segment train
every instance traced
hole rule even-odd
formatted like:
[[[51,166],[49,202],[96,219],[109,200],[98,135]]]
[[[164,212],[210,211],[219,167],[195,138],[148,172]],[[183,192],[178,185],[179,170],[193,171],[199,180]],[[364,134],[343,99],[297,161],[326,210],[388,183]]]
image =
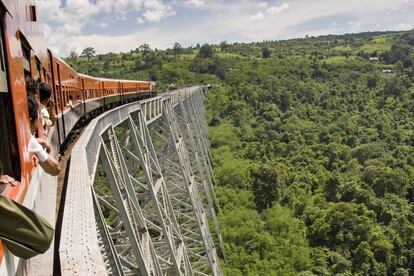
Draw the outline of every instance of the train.
[[[54,111],[57,117],[56,123],[49,129],[47,137],[42,137],[48,140],[55,149],[55,155],[59,154],[67,141],[70,134],[80,121],[84,121],[103,112],[108,109],[130,102],[156,96],[155,83],[150,81],[140,81],[100,78],[78,73],[63,60],[47,48],[41,24],[37,19],[35,0],[1,0],[0,5],[0,137],[0,159],[2,166],[2,173],[10,176],[18,181],[20,185],[1,187],[0,193],[31,208],[34,201],[32,193],[36,193],[36,188],[30,187],[33,176],[37,168],[35,158],[28,150],[28,146],[31,135],[27,103],[26,79],[30,78],[50,84],[52,91],[52,98],[55,103]],[[4,250],[0,242],[0,268],[3,260]],[[44,136],[43,131],[38,131],[40,137]]]

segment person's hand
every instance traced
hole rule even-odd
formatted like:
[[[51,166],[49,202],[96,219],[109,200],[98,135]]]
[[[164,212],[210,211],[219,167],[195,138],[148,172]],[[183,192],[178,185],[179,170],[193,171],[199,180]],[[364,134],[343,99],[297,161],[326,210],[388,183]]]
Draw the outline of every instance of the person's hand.
[[[46,105],[46,107],[48,110],[52,110],[52,109],[55,105],[55,103],[51,98]]]
[[[18,182],[13,178],[7,175],[1,175],[0,178],[0,185],[5,185],[9,184],[13,186],[15,186],[19,184],[19,182]]]
[[[39,162],[38,158],[34,155],[33,154],[32,163],[35,168],[39,163]]]
[[[40,138],[36,138],[39,144],[45,149],[47,153],[50,153],[51,152],[51,148],[50,144],[45,141],[44,139]]]

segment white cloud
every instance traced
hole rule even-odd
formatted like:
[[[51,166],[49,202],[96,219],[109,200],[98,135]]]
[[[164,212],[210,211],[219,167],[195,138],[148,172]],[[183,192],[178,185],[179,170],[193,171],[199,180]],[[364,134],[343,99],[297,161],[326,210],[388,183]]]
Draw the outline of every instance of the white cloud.
[[[39,17],[44,22],[52,21],[63,26],[61,30],[70,32],[72,34],[79,34],[85,26],[91,23],[93,16],[100,14],[113,14],[118,15],[121,19],[125,19],[126,14],[143,10],[143,16],[147,21],[158,22],[165,17],[175,15],[175,13],[170,5],[167,4],[160,0],[86,0],[67,0],[65,5],[63,5],[63,0],[36,0],[39,13]],[[193,1],[203,1],[201,0],[190,0]]]
[[[284,3],[279,6],[272,6],[266,9],[266,12],[269,14],[273,15],[289,9],[289,5],[286,3]],[[265,17],[264,13],[262,11],[258,11],[257,13],[249,17],[249,21],[260,21],[264,19]],[[266,2],[262,2],[258,3],[258,6],[262,8],[266,8],[268,5],[268,3]]]
[[[284,3],[279,6],[272,6],[268,8],[267,8],[266,12],[268,12],[270,14],[276,14],[289,9],[289,5],[286,3]]]
[[[163,0],[66,0],[65,4],[63,0],[36,0],[39,20],[50,24],[45,27],[45,33],[50,47],[62,55],[66,55],[69,51],[74,50],[78,51],[81,44],[79,42],[83,36],[84,29],[90,25],[99,27],[103,30],[110,25],[105,19],[101,20],[107,16],[115,15],[116,19],[127,19],[126,14],[141,11],[142,16],[136,19],[136,23],[144,23],[144,19],[150,22],[160,22],[164,17],[175,15],[175,12],[170,5],[166,4]],[[89,46],[95,44],[95,41],[89,41]],[[96,20],[97,16],[100,19]]]
[[[252,15],[249,19],[249,21],[258,21],[264,19],[264,15],[263,13],[259,11],[260,12],[258,12],[254,15]]]
[[[99,35],[95,34],[89,35],[83,35],[67,37],[62,34],[58,34],[52,37],[53,40],[48,42],[52,45],[53,44],[52,50],[57,53],[66,56],[72,51],[79,53],[87,47],[93,47],[96,51],[99,54],[111,52],[126,52],[136,48],[143,43],[149,43],[150,47],[153,48],[164,49],[172,46],[174,42],[185,40],[188,34],[195,37],[196,33],[190,30],[177,34],[175,30],[166,32],[163,29],[152,27],[143,28],[128,34],[120,35]],[[46,34],[50,34],[50,28],[46,27],[48,30],[45,31]]]
[[[203,0],[186,0],[185,3],[187,5],[195,7],[201,7],[205,5],[205,1]]]
[[[395,30],[410,30],[414,28],[414,25],[412,24],[403,23],[399,23],[395,28]]]
[[[199,43],[215,43],[226,40],[230,43],[234,42],[259,41],[273,39],[284,39],[303,36],[307,34],[312,35],[353,32],[371,30],[399,30],[412,28],[414,24],[414,6],[412,0],[371,0],[367,1],[357,0],[296,0],[292,1],[282,0],[277,1],[263,0],[140,0],[69,0],[67,5],[62,5],[63,0],[38,0],[39,20],[45,20],[49,25],[46,32],[49,47],[65,57],[72,49],[80,52],[84,47],[93,46],[98,53],[126,51],[145,42],[156,48],[170,47],[176,40],[185,46]],[[97,26],[101,21],[110,22],[112,34],[106,36],[102,28],[99,35],[85,35],[90,25]],[[208,12],[194,14],[190,9],[175,18],[170,16],[179,13],[181,8],[196,7],[197,2],[204,2],[202,9]],[[132,22],[122,22],[119,34],[113,32],[122,17],[126,19],[132,18]],[[387,12],[396,8],[403,12],[393,12],[387,15]],[[149,26],[158,28],[148,29],[146,22],[151,22]],[[169,17],[167,25],[162,20]],[[141,24],[136,32],[137,24]]]
[[[257,7],[262,8],[267,8],[268,7],[268,3],[266,2],[261,2],[257,4]]]
[[[175,15],[176,14],[175,12],[170,5],[165,4],[160,1],[156,0],[146,0],[144,3],[144,7],[148,9],[143,13],[143,16],[147,21],[152,22],[159,22],[162,18]]]
[[[103,29],[107,28],[109,25],[109,23],[104,21],[103,21],[99,23],[98,26]]]
[[[349,32],[353,33],[358,32],[362,30],[362,23],[357,21],[348,21],[347,23]]]

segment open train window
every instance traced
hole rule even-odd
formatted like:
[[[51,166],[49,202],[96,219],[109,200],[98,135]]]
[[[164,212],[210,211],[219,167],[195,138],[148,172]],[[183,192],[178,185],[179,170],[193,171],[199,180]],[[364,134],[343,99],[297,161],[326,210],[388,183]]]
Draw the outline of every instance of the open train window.
[[[1,47],[0,56],[0,92],[8,92],[7,78],[6,67],[5,58],[3,41],[1,33],[0,35],[1,36],[0,43],[0,49]],[[1,30],[0,31],[2,34],[2,29],[0,25]]]
[[[41,65],[40,61],[36,58],[36,78],[40,83],[41,79]]]
[[[25,78],[31,78],[30,55],[30,49],[23,44],[22,43],[23,61],[23,66]]]
[[[2,166],[2,173],[6,174],[15,178],[16,179],[20,179],[19,154],[17,143],[16,131],[15,124],[12,99],[9,90],[8,81],[7,66],[3,33],[2,18],[0,18],[0,91],[0,159]]]
[[[26,8],[26,13],[27,21],[32,22],[33,22],[37,21],[36,8],[34,5],[28,5]]]
[[[60,99],[59,85],[56,84],[55,87],[56,92],[57,90],[56,97],[56,101],[55,99],[56,105],[59,109],[60,110],[62,110]]]
[[[44,67],[42,71],[43,73],[43,78],[45,82],[49,83],[49,80],[47,75],[46,70]]]

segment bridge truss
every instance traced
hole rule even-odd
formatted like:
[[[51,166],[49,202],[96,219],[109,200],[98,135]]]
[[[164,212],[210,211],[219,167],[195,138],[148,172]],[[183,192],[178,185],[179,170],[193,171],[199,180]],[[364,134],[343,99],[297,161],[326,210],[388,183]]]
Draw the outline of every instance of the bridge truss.
[[[91,122],[73,149],[68,178],[65,208],[59,252],[62,274],[155,275],[222,275],[218,255],[223,252],[221,234],[216,214],[217,202],[213,185],[213,175],[203,99],[206,87],[192,87],[163,94],[157,97],[119,107],[105,113]]]

